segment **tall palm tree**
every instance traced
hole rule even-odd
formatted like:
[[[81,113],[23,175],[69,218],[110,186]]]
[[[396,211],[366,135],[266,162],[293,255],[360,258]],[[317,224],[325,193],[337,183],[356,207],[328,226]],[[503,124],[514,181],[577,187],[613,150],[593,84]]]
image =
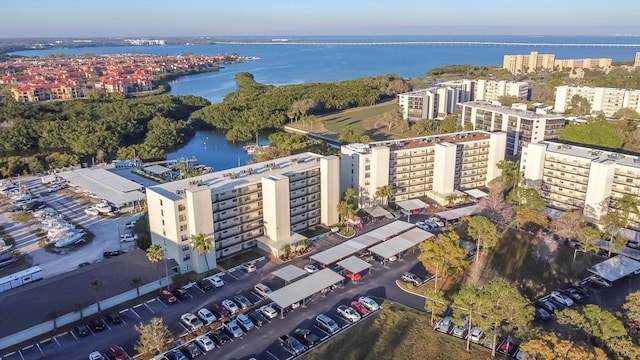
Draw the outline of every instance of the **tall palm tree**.
[[[161,246],[157,244],[153,244],[146,250],[146,254],[149,261],[156,264],[156,270],[157,276],[159,280],[159,283],[161,283],[161,280],[159,276],[159,272],[158,265],[160,261],[164,258],[164,250]]]
[[[200,233],[196,235],[192,235],[191,240],[192,238],[192,244],[193,248],[197,251],[199,256],[205,254],[204,258],[207,266],[207,269],[210,270],[210,265],[209,267],[208,259],[205,253],[212,253],[214,246],[213,238],[207,237],[205,233]]]
[[[100,300],[98,295],[99,291],[104,285],[103,281],[102,281],[98,279],[94,279],[90,281],[89,286],[93,289],[95,293],[96,301],[99,314],[101,311]]]
[[[624,218],[625,226],[628,226],[629,220],[631,213],[635,214],[636,216],[640,215],[640,200],[626,193],[621,199],[617,201],[617,207],[624,213]]]
[[[383,198],[385,205],[388,205],[388,199],[393,196],[393,189],[390,185],[387,185],[377,188],[375,193],[376,197],[378,197]]]
[[[352,188],[347,188],[344,193],[343,196],[343,200],[347,202],[347,203],[351,203],[351,201],[358,198],[358,197],[354,189]]]

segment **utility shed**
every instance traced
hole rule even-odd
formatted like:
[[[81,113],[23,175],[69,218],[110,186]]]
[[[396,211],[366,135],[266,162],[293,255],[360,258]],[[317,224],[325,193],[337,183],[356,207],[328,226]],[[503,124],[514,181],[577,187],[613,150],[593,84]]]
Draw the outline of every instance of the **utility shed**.
[[[640,262],[627,257],[618,255],[595,265],[589,268],[588,271],[610,282],[613,282],[632,274],[640,272]]]
[[[284,283],[288,283],[295,280],[305,276],[307,272],[300,268],[296,266],[292,265],[288,265],[271,273],[273,275],[280,278],[286,282]]]
[[[268,295],[269,299],[282,308],[288,307],[295,303],[302,301],[320,292],[324,289],[343,281],[344,277],[330,269],[326,268],[322,270],[290,284],[269,294]]]

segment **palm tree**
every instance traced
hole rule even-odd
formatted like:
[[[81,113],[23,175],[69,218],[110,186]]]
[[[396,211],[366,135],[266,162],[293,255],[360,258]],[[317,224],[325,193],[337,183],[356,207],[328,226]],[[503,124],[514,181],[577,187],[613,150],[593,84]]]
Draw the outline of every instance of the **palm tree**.
[[[100,280],[98,279],[94,279],[90,281],[89,285],[95,292],[96,301],[99,314],[101,311],[100,300],[98,294],[99,290],[103,287],[104,283]]]
[[[388,199],[393,196],[393,189],[390,185],[386,185],[380,187],[376,189],[375,196],[379,197],[384,199],[385,205],[388,205]]]
[[[157,244],[152,244],[146,251],[147,257],[149,261],[156,264],[156,271],[158,279],[159,279],[159,283],[161,283],[161,278],[160,280],[158,265],[159,261],[163,259],[164,257],[164,250],[161,246]]]
[[[522,179],[522,175],[519,168],[519,163],[506,160],[502,160],[497,163],[497,167],[502,171],[502,181],[506,187],[507,190],[511,189],[520,185]]]
[[[347,188],[343,195],[343,200],[348,203],[351,203],[351,201],[358,198],[358,196],[353,188]]]
[[[210,266],[209,265],[207,255],[204,253],[212,253],[214,246],[213,238],[207,237],[204,233],[200,233],[196,235],[192,235],[192,244],[193,248],[197,251],[199,256],[205,254],[204,258],[207,266],[207,269],[210,270]]]
[[[142,278],[138,277],[135,277],[131,279],[131,285],[136,288],[137,296],[138,297],[140,296],[139,289],[140,285],[142,282]]]
[[[83,313],[84,307],[85,309],[87,305],[85,303],[81,302],[82,303],[78,303],[75,308],[75,311],[80,313],[81,320],[84,319],[84,315]]]
[[[341,224],[345,221],[348,215],[350,210],[349,209],[352,205],[345,201],[340,201],[337,207],[337,211],[339,215],[340,220],[339,220]]]
[[[57,330],[57,320],[60,315],[61,314],[57,311],[52,311],[47,314],[47,319],[53,321],[53,331],[56,332]]]
[[[632,213],[636,215],[640,215],[640,200],[626,193],[621,199],[617,201],[617,207],[624,213],[624,218],[625,226],[628,226],[629,218]]]

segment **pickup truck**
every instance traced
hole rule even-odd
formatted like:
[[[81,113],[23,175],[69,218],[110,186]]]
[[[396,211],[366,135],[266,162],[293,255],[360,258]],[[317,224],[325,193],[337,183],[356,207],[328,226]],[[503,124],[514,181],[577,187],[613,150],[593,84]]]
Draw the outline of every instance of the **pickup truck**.
[[[312,347],[320,342],[320,337],[313,333],[308,329],[300,328],[296,328],[294,332],[293,336],[297,339],[305,346],[308,348]]]
[[[123,234],[125,235],[120,235],[120,241],[123,242],[132,242],[136,240],[137,239],[137,235],[135,236],[131,234]]]
[[[279,338],[279,342],[282,347],[293,355],[296,356],[302,354],[307,348],[299,342],[295,337],[288,335],[284,335]]]

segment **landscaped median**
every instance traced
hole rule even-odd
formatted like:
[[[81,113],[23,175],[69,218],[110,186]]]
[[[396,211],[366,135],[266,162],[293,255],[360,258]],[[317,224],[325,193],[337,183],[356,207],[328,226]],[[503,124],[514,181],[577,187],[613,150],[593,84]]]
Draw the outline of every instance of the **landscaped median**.
[[[384,302],[380,311],[362,320],[365,324],[359,323],[302,357],[306,360],[363,359],[400,359],[467,360],[490,359],[490,353],[487,349],[474,345],[469,353],[465,349],[465,343],[455,338],[433,331],[427,314],[389,302]]]

